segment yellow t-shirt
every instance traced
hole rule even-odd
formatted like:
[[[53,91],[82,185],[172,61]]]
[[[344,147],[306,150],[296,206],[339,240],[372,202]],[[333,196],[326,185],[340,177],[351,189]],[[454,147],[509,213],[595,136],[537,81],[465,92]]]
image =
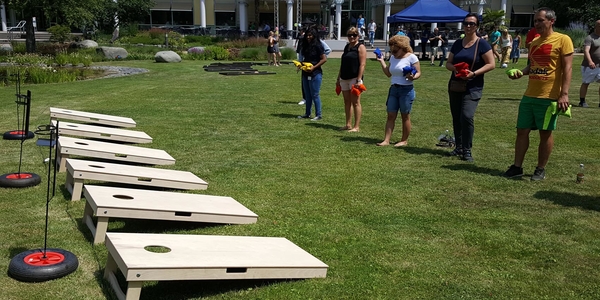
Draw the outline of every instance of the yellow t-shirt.
[[[529,80],[527,89],[525,95],[530,97],[556,100],[560,97],[563,73],[562,57],[573,53],[574,49],[573,44],[569,36],[555,32],[545,38],[540,37],[532,41],[529,54],[530,64]]]

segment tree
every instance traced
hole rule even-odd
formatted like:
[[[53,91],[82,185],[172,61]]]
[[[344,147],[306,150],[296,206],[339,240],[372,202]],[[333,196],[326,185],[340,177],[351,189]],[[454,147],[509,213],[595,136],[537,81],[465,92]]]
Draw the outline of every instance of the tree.
[[[555,24],[556,27],[566,27],[573,22],[581,22],[585,24],[590,28],[594,28],[594,22],[600,18],[600,0],[573,1],[555,0],[541,0],[539,4],[542,7],[547,7],[555,11],[557,18]]]
[[[505,19],[505,14],[504,10],[492,10],[488,8],[486,8],[482,16],[482,22],[483,28],[484,28],[489,31],[489,30],[493,28],[493,27],[500,28],[503,23],[504,22],[508,22],[508,19]]]

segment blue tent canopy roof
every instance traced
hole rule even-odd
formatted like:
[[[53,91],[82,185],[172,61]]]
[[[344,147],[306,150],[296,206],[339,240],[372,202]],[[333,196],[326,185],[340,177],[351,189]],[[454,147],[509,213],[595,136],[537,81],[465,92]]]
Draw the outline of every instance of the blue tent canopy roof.
[[[388,17],[387,19],[388,23],[392,23],[403,22],[407,23],[416,22],[422,23],[441,22],[461,22],[469,12],[464,10],[447,0],[419,0],[402,11]]]

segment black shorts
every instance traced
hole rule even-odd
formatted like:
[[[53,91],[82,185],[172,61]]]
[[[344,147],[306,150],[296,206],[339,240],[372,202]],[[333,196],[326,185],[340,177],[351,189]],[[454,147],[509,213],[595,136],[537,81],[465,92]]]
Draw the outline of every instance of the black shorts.
[[[275,53],[274,48],[272,46],[268,46],[267,48],[267,52],[270,53]]]

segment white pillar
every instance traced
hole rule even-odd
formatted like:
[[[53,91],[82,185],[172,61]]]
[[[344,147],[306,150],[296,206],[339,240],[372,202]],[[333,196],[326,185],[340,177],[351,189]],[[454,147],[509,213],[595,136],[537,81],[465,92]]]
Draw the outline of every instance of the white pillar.
[[[6,14],[6,10],[4,4],[0,4],[0,17],[2,20],[2,31],[7,31]]]
[[[503,25],[505,24],[506,8],[507,1],[506,0],[502,0],[501,3],[501,7],[500,9],[504,11],[504,14],[502,18],[501,24]]]
[[[337,25],[337,30],[336,34],[339,40],[340,38],[341,40],[341,21],[342,5],[344,2],[344,0],[335,0],[336,7],[335,22]]]
[[[438,27],[437,26],[437,23],[435,22],[430,24],[432,25],[431,26],[430,31],[433,32],[434,28]]]
[[[386,3],[384,9],[384,16],[383,29],[383,33],[384,37],[383,37],[386,42],[386,45],[389,38],[389,33],[388,35],[389,30],[389,26],[387,18],[391,15],[391,1],[386,1]]]
[[[286,25],[286,29],[288,32],[288,39],[292,40],[292,33],[291,35],[293,28],[293,20],[294,16],[293,11],[293,0],[288,0],[286,1],[287,7],[287,14]]]
[[[241,34],[243,35],[247,34],[248,29],[247,14],[246,8],[248,4],[246,0],[239,0],[238,3],[239,23]]]
[[[205,0],[200,0],[200,14],[201,26],[202,28],[206,28],[206,9]]]
[[[457,26],[457,30],[462,30],[462,22],[458,22]]]
[[[374,5],[372,5],[371,10],[371,18],[372,20],[376,20],[376,6]],[[369,20],[368,20],[369,22],[371,21]]]

